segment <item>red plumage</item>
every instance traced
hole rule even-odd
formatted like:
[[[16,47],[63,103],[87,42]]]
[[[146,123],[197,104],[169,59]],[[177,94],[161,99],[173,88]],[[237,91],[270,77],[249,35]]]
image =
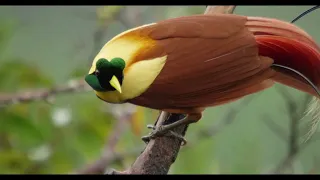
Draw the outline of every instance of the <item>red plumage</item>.
[[[275,64],[283,65],[296,70],[303,74],[317,86],[320,87],[320,48],[306,32],[294,25],[283,21],[268,18],[252,17],[248,17],[246,25],[254,35],[259,48],[259,54],[263,56],[267,56],[273,59]],[[273,79],[279,82],[312,94],[316,95],[316,93],[306,81],[292,72],[290,72],[284,69],[277,69],[277,73]]]

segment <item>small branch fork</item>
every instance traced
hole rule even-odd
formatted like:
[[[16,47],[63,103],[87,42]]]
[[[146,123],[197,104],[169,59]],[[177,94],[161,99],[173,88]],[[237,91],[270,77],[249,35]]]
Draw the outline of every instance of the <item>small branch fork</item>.
[[[300,143],[300,135],[301,133],[299,129],[299,125],[301,121],[301,111],[299,111],[299,108],[294,101],[294,99],[290,94],[289,92],[282,88],[278,88],[279,93],[283,96],[286,102],[286,109],[289,115],[290,121],[289,128],[289,132],[288,134],[280,127],[269,118],[265,119],[264,119],[263,123],[264,121],[268,127],[283,140],[288,143],[288,152],[286,156],[270,173],[274,174],[278,174],[286,172],[286,170],[290,169],[294,160],[305,147],[312,142],[311,139],[306,142],[302,143]],[[305,108],[310,100],[310,98],[306,98],[304,103],[303,106]],[[266,117],[268,116],[263,116]]]
[[[129,151],[126,153],[122,154],[118,154],[114,151],[117,144],[121,136],[125,130],[126,124],[128,124],[132,117],[135,110],[134,111],[135,106],[133,105],[128,106],[120,105],[115,105],[111,107],[110,113],[113,115],[117,122],[111,133],[106,141],[106,142],[102,151],[100,159],[99,159],[93,163],[88,165],[81,169],[76,171],[75,173],[78,174],[101,174],[105,173],[106,168],[108,168],[110,164],[114,163],[115,161],[120,160],[125,157],[138,154],[139,153],[135,148],[133,151]]]

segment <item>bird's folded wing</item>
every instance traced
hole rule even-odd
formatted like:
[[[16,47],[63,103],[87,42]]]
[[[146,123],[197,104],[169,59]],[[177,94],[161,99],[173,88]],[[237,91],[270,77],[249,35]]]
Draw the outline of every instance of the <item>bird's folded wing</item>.
[[[238,98],[251,93],[257,89],[261,89],[261,83],[265,80],[272,76],[273,72],[269,67],[272,63],[272,59],[259,57],[257,44],[251,32],[244,26],[246,18],[242,16],[228,15],[198,15],[200,16],[183,17],[160,22],[141,31],[141,35],[146,34],[157,42],[154,50],[139,54],[139,59],[151,59],[160,54],[167,55],[166,63],[161,72],[145,93],[129,101],[132,103],[157,109],[203,107],[216,104]]]

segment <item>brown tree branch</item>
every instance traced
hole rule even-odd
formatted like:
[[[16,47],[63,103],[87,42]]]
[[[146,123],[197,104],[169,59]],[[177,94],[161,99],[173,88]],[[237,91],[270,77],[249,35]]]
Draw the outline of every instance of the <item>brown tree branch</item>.
[[[179,152],[181,144],[181,140],[180,139],[164,136],[162,137],[158,137],[150,141],[144,150],[129,169],[122,172],[117,171],[113,170],[108,174],[167,174],[171,166],[174,162]],[[169,114],[165,112],[161,112],[156,125],[157,126],[171,122],[175,122],[185,116],[184,115],[178,114]],[[204,14],[221,13],[232,13],[236,6],[213,6],[215,7],[208,6]],[[184,136],[188,126],[184,125],[176,128],[172,131],[183,136]]]
[[[207,6],[206,10],[205,10],[204,14],[214,14],[218,13],[227,14],[233,14],[234,10],[236,7],[235,5],[232,5],[228,6]]]
[[[58,94],[72,93],[77,92],[82,92],[91,90],[84,80],[72,80],[67,83],[68,84],[58,86],[48,89],[42,89],[24,90],[18,93],[12,94],[8,94],[0,93],[0,108],[11,105],[20,103],[24,103],[41,100],[45,100],[49,102],[50,103],[52,103],[54,96]]]

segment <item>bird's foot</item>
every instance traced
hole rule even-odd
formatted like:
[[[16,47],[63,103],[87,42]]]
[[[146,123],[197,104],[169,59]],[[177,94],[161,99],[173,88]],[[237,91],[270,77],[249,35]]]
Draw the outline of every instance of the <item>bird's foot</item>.
[[[152,139],[157,138],[155,137],[166,136],[173,137],[177,138],[182,141],[182,146],[184,146],[187,142],[184,137],[172,131],[172,129],[173,129],[181,125],[187,125],[191,123],[197,122],[201,117],[203,115],[199,114],[191,114],[193,115],[188,115],[185,117],[173,123],[166,125],[162,125],[157,127],[153,125],[150,125],[146,126],[150,129],[154,129],[153,130],[149,135],[145,136],[142,137],[142,140],[146,143],[147,143]]]
[[[147,128],[154,130],[148,135],[142,137],[142,140],[147,144],[151,139],[155,139],[157,137],[165,136],[169,137],[173,137],[176,138],[182,142],[181,146],[187,145],[186,144],[187,142],[185,138],[177,133],[171,130],[167,130],[162,128],[166,126],[162,126],[156,127],[153,125],[147,125]]]

